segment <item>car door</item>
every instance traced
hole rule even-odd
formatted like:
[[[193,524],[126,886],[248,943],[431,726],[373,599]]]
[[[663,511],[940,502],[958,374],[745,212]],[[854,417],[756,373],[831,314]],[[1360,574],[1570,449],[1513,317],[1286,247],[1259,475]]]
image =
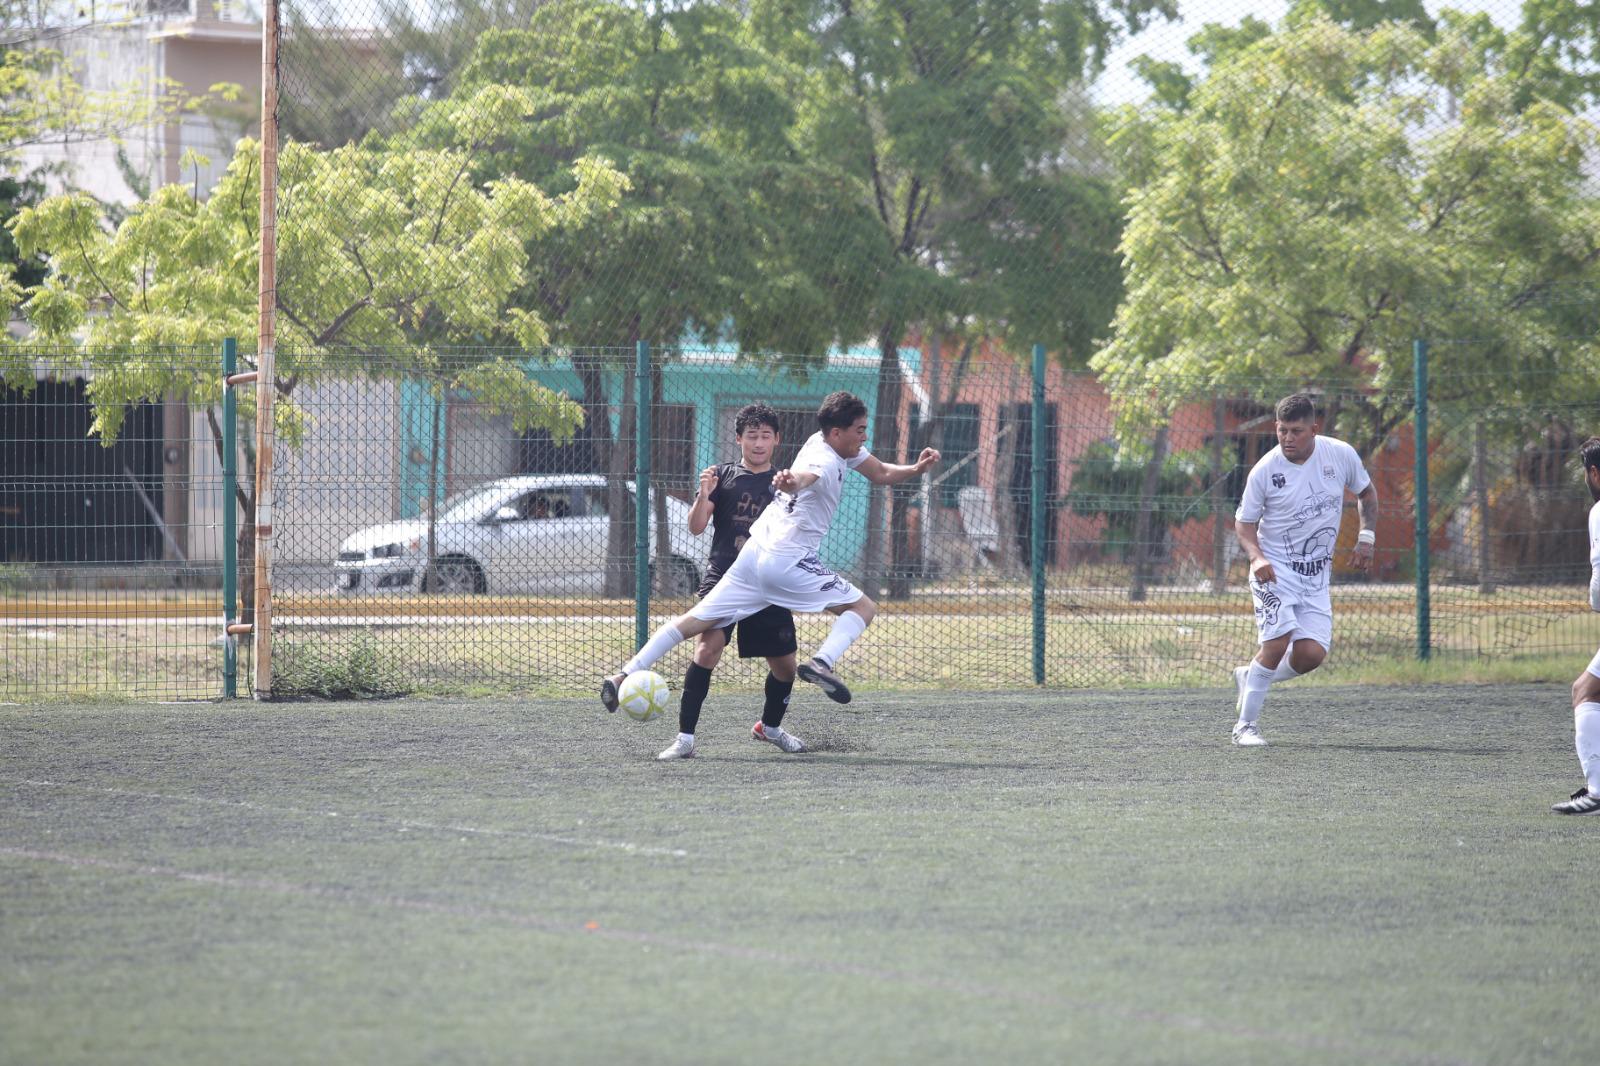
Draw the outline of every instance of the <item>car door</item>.
[[[554,485],[533,489],[519,496],[508,505],[516,512],[516,518],[498,522],[495,535],[496,571],[501,580],[495,583],[508,590],[538,593],[560,592],[571,586],[578,542],[581,538],[581,516],[575,513],[578,505],[571,486]]]

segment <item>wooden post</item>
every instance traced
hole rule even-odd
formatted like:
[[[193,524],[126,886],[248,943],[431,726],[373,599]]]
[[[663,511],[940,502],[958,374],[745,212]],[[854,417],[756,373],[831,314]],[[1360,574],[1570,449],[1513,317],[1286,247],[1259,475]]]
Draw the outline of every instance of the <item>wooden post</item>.
[[[254,676],[253,695],[256,700],[270,699],[272,688],[271,625],[272,619],[271,568],[274,498],[272,480],[275,434],[274,422],[276,273],[275,269],[277,178],[277,80],[279,29],[279,0],[265,0],[263,16],[259,297],[256,439],[257,451],[255,533]]]

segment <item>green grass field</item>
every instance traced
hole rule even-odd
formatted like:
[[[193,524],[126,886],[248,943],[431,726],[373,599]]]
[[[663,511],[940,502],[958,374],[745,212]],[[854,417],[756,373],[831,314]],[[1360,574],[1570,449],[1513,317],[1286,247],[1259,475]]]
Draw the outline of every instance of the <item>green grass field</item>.
[[[586,700],[57,706],[0,711],[0,1062],[142,1062],[773,1062],[1568,1063],[1592,1059],[1600,1024],[1589,998],[1600,819],[1559,819],[1546,809],[1578,784],[1564,685],[1282,688],[1263,718],[1271,749],[1231,749],[1232,693],[1200,691],[865,695],[843,710],[804,690],[788,723],[817,750],[794,758],[748,740],[751,697],[713,695],[701,724],[702,756],[681,765],[654,762],[675,722],[633,723]]]

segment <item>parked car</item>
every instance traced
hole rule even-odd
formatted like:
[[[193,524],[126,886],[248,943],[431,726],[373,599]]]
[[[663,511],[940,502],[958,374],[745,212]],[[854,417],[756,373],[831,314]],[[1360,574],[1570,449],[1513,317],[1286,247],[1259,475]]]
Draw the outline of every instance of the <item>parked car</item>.
[[[512,592],[597,594],[603,589],[609,529],[606,480],[601,475],[512,476],[471,488],[444,502],[435,526],[436,553],[431,566],[427,560],[427,518],[403,520],[365,528],[344,539],[335,562],[335,585],[343,593],[438,591],[460,593]],[[666,573],[657,575],[654,507],[650,527],[652,586],[664,595],[692,595],[701,578],[701,564],[709,552],[710,532],[692,536],[687,529],[688,504],[668,495],[666,502],[671,550]],[[627,507],[634,507],[635,485],[626,483]]]

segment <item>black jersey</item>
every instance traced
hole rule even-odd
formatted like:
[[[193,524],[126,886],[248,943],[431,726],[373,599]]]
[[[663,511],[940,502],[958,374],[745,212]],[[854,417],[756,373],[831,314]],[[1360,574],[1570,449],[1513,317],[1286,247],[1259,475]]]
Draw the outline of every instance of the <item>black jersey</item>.
[[[716,466],[717,482],[709,495],[714,507],[711,520],[713,536],[707,567],[700,591],[703,596],[733,563],[748,537],[752,524],[773,498],[772,481],[777,470],[770,468],[762,473],[752,473],[740,463],[727,463]]]

